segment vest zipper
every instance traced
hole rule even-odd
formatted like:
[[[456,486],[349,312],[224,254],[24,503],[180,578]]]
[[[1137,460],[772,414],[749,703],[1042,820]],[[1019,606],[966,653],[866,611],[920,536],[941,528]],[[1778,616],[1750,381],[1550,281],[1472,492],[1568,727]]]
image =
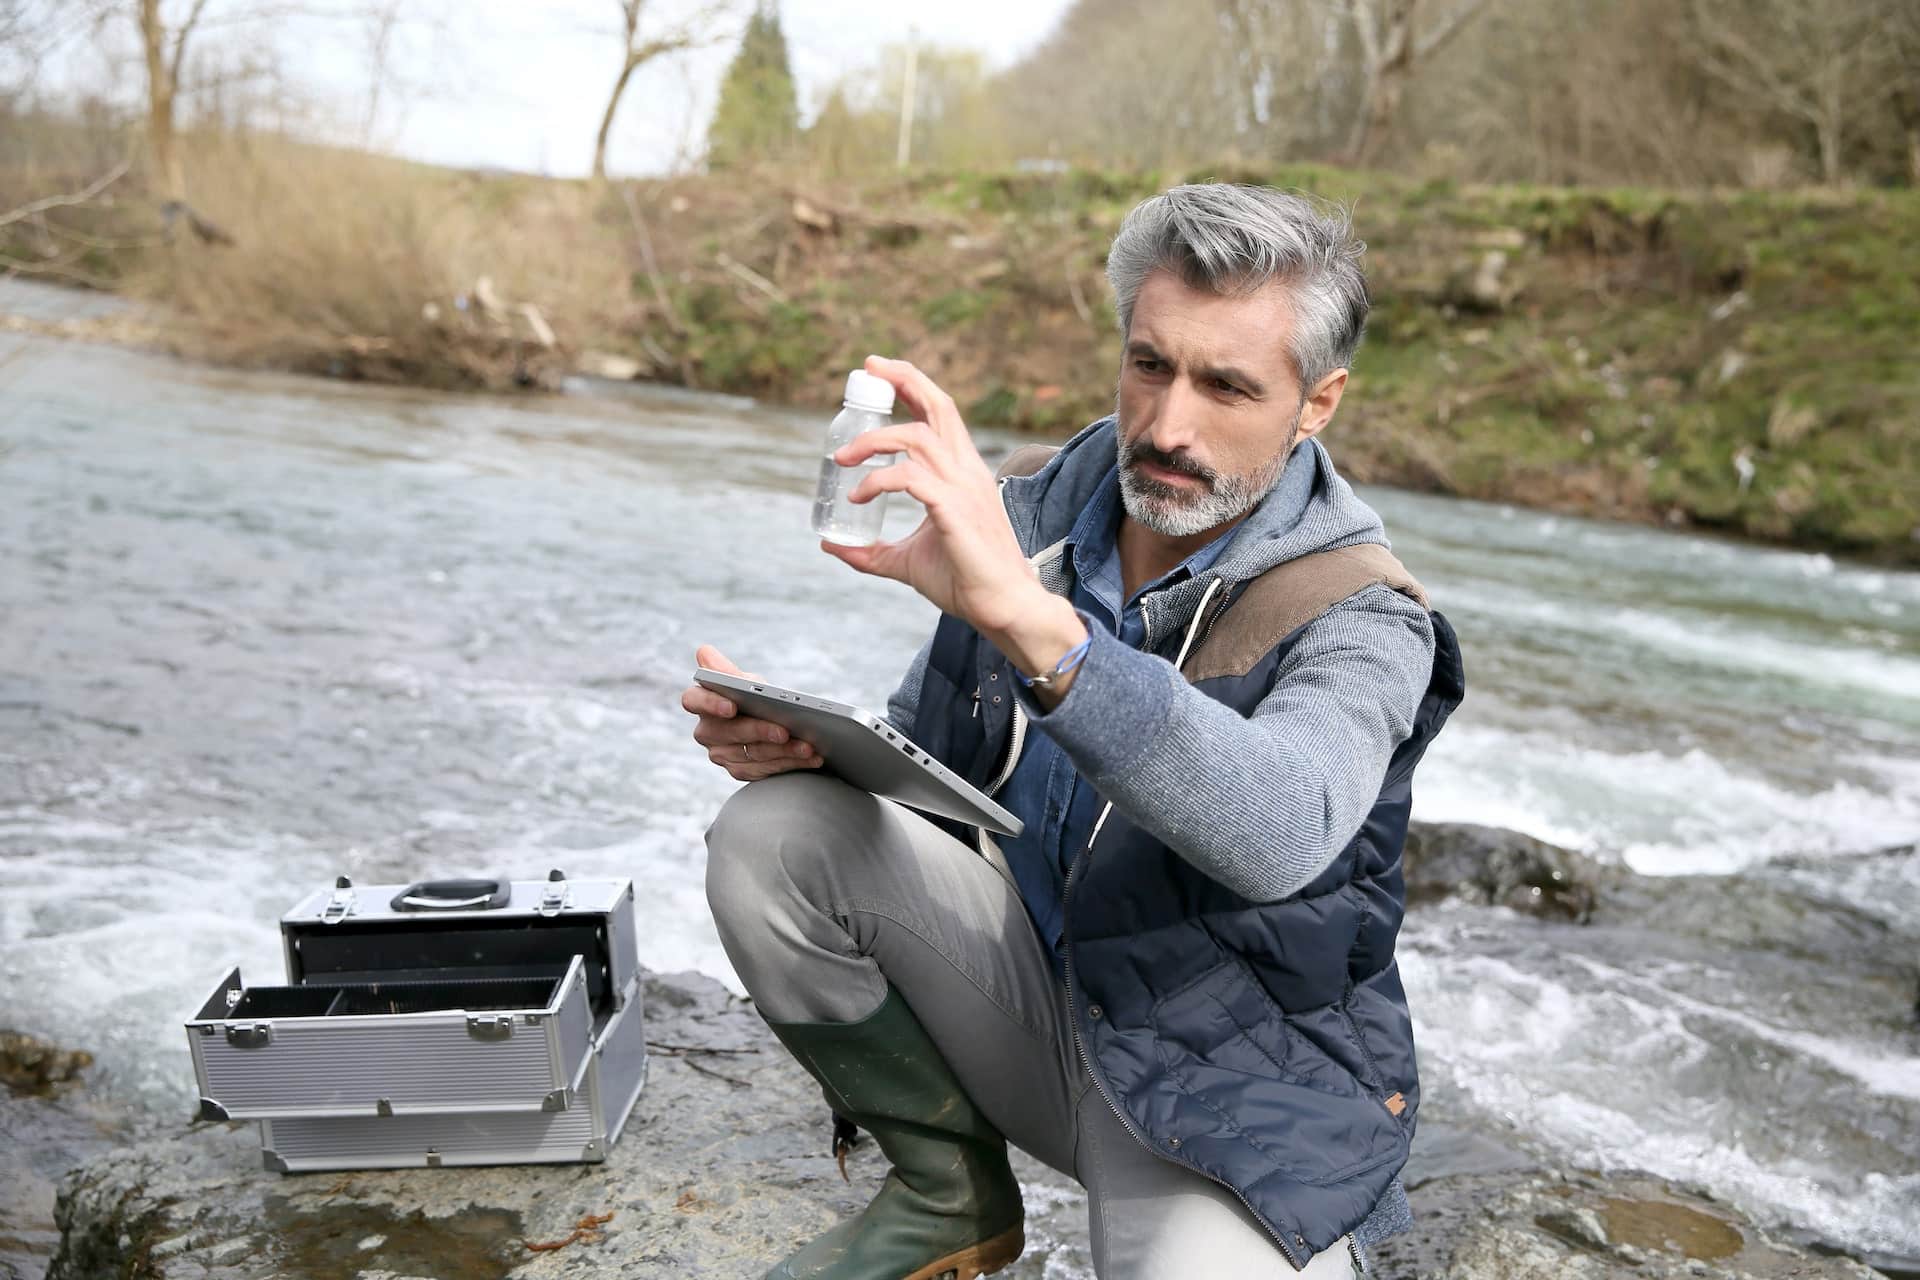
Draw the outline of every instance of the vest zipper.
[[[1017,765],[1024,743],[1027,719],[1016,697],[1012,702],[1011,738],[1005,764],[986,789],[986,794],[991,797],[1007,782]],[[976,703],[974,711],[978,712],[978,690],[975,694]]]
[[[1083,851],[1068,868],[1062,892],[1062,930],[1066,945],[1064,958],[1065,982],[1070,1031],[1078,1061],[1087,1072],[1101,1098],[1131,1136],[1156,1155],[1200,1174],[1231,1192],[1266,1231],[1296,1270],[1305,1269],[1309,1256],[1295,1254],[1296,1246],[1275,1229],[1238,1189],[1184,1161],[1162,1155],[1158,1148],[1145,1137],[1108,1091],[1106,1084],[1092,1065],[1089,1052],[1079,1032],[1074,973],[1073,947],[1067,926],[1070,916],[1071,893],[1080,867],[1089,861],[1112,808],[1111,800],[1104,803]],[[1179,670],[1202,633],[1197,625],[1215,589],[1222,585],[1218,578],[1207,589],[1175,663]],[[1151,629],[1144,599],[1141,605],[1144,623]],[[1302,1237],[1297,1247],[1304,1250],[1305,1243]]]
[[[1263,1227],[1296,1270],[1304,1269],[1311,1255],[1296,1255],[1295,1247],[1260,1214],[1237,1188],[1186,1162],[1162,1155],[1158,1148],[1145,1137],[1108,1091],[1106,1084],[1092,1066],[1089,1053],[1079,1031],[1076,1009],[1073,946],[1068,936],[1065,952],[1065,981],[1070,1030],[1078,1061],[1087,1072],[1101,1098],[1131,1136],[1155,1155],[1170,1160],[1207,1178],[1233,1193],[1247,1209],[1251,1217]],[[1102,809],[1088,842],[1082,853],[1069,868],[1063,890],[1063,936],[1070,913],[1070,895],[1079,866],[1090,859],[1101,829],[1112,806],[1108,801]]]

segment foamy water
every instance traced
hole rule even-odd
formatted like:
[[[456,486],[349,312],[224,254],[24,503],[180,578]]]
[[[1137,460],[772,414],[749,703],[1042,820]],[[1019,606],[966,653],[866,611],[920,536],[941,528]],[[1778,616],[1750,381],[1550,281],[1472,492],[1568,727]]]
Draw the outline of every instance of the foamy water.
[[[186,1116],[194,1093],[179,1023],[234,962],[261,978],[278,974],[280,911],[339,872],[365,883],[464,873],[630,875],[638,882],[642,962],[733,979],[704,908],[702,830],[733,785],[690,741],[676,698],[704,641],[766,677],[878,708],[935,616],[904,588],[859,577],[819,552],[805,528],[822,416],[673,393],[520,402],[373,390],[205,371],[114,350],[2,338],[0,342],[0,878],[0,1021],[97,1051],[114,1093],[167,1123]],[[1910,929],[1920,901],[1916,860],[1860,864],[1844,856],[1920,837],[1920,576],[1479,504],[1373,491],[1401,553],[1461,631],[1471,692],[1417,779],[1415,816],[1514,827],[1654,874],[1733,872],[1804,854],[1778,875]],[[1914,1118],[1920,1046],[1883,1026],[1784,1025],[1733,1000],[1701,965],[1516,947],[1504,913],[1456,906],[1413,921],[1405,950],[1424,1068],[1435,1088],[1516,1123],[1573,1158],[1695,1178],[1768,1220],[1811,1226],[1843,1241],[1920,1256],[1920,1154],[1876,1134],[1858,1112]],[[1738,1099],[1791,1117],[1784,1146],[1726,1119],[1714,1073],[1686,1067],[1719,1044],[1776,1057],[1820,1091]],[[1915,1156],[1906,1167],[1877,1167],[1875,1153]]]

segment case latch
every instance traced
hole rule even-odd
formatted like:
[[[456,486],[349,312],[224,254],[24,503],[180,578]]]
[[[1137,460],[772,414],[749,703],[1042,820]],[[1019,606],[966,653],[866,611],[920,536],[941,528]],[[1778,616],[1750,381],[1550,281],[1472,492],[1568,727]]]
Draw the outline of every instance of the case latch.
[[[497,1041],[511,1039],[515,1020],[511,1014],[479,1014],[468,1016],[466,1020],[467,1031],[472,1038],[485,1041]]]
[[[321,920],[327,924],[335,924],[352,913],[355,906],[355,896],[349,876],[337,876],[335,887],[321,910]]]
[[[552,917],[558,915],[566,906],[569,894],[569,887],[564,871],[555,867],[549,873],[537,911],[541,917]]]
[[[225,1032],[228,1045],[238,1049],[253,1049],[265,1047],[271,1042],[271,1024],[260,1023],[258,1024],[228,1024]]]

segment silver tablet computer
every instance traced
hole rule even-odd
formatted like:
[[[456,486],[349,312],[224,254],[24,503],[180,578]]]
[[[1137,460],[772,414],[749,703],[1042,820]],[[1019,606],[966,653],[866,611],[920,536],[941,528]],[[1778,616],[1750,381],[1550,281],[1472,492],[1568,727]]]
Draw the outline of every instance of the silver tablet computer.
[[[1023,822],[921,749],[882,718],[850,705],[783,688],[764,681],[698,668],[695,682],[734,701],[743,714],[774,722],[819,750],[824,768],[857,787],[906,806],[1012,837],[1021,833]]]

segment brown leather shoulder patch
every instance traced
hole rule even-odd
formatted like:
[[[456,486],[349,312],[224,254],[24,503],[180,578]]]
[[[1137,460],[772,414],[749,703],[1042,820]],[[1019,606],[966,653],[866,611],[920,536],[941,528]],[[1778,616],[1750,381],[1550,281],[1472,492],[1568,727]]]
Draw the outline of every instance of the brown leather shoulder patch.
[[[1059,450],[1059,446],[1030,444],[1014,449],[1000,465],[996,473],[996,479],[1027,476],[1039,471]]]
[[[1383,1101],[1390,1113],[1397,1117],[1405,1110],[1406,1104],[1403,1094],[1397,1091]]]
[[[1276,566],[1254,579],[1218,620],[1187,662],[1186,673],[1190,681],[1245,675],[1278,642],[1362,590],[1384,583],[1428,608],[1427,592],[1386,548],[1374,543],[1306,555]]]

